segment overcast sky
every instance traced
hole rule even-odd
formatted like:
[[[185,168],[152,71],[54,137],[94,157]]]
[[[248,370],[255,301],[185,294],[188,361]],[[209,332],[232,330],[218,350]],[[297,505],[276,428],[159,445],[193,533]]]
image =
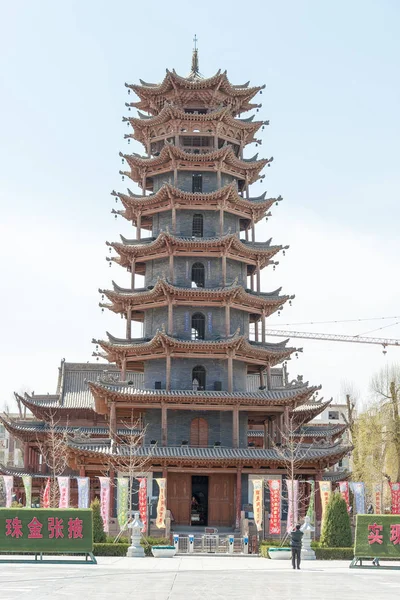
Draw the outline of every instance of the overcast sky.
[[[396,0],[286,1],[255,0],[249,4],[227,1],[193,3],[174,0],[147,4],[130,1],[4,1],[0,26],[0,155],[1,249],[1,352],[0,407],[11,401],[12,391],[55,392],[59,360],[90,361],[93,348],[90,339],[103,337],[105,330],[123,336],[123,323],[118,316],[100,313],[98,287],[109,287],[111,278],[123,285],[129,281],[126,273],[115,265],[108,269],[105,241],[133,235],[128,222],[109,214],[116,202],[108,193],[113,189],[125,190],[118,172],[121,167],[120,150],[142,151],[139,146],[126,144],[122,116],[127,115],[125,82],[161,81],[167,67],[185,75],[190,69],[193,33],[199,38],[200,70],[205,77],[225,68],[232,83],[266,84],[258,117],[271,120],[262,137],[261,156],[275,156],[263,184],[253,185],[252,194],[282,195],[285,201],[273,209],[273,218],[257,226],[257,239],[291,245],[275,272],[268,268],[262,275],[263,290],[270,291],[282,285],[284,293],[297,294],[292,307],[285,307],[280,317],[272,317],[267,324],[305,331],[360,334],[400,321],[399,290],[399,140],[400,136],[399,31],[400,5]],[[385,357],[380,346],[293,340],[305,352],[289,363],[291,377],[301,373],[313,384],[323,383],[323,396],[339,399],[343,381],[350,381],[366,396],[371,374],[389,362],[400,361],[400,349],[392,348]],[[375,318],[385,316],[393,320],[306,325],[297,323]],[[400,338],[399,324],[369,335]],[[247,157],[257,150],[248,146]]]

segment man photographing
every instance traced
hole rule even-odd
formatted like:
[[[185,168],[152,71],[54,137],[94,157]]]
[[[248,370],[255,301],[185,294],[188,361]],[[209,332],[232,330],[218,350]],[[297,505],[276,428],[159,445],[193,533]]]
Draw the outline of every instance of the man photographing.
[[[300,529],[300,525],[296,525],[296,528],[290,534],[290,544],[292,556],[292,565],[293,569],[297,569],[300,570],[301,555],[302,541],[303,533]]]

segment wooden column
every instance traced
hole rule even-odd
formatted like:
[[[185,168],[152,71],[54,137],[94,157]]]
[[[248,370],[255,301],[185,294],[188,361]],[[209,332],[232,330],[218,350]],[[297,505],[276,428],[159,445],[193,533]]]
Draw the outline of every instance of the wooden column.
[[[217,189],[220,189],[221,187],[221,171],[219,168],[217,171]]]
[[[116,425],[116,406],[115,402],[112,402],[110,406],[110,414],[109,421],[110,431],[110,435],[111,439],[115,439],[116,435],[117,426]]]
[[[261,290],[260,273],[260,263],[261,262],[257,261],[256,273],[257,285],[257,292],[260,292]]]
[[[223,254],[222,257],[222,275],[223,285],[226,286],[226,279],[227,269],[226,258],[226,254]]]
[[[126,379],[126,358],[123,358],[121,362],[121,366],[120,381],[124,382]]]
[[[79,470],[79,476],[81,477],[85,477],[86,475],[85,469],[85,465],[80,465]]]
[[[173,329],[173,306],[171,297],[168,297],[168,334],[172,335]]]
[[[274,416],[271,423],[271,433],[273,444],[276,443],[276,426],[277,422],[276,420],[276,416]]]
[[[225,333],[226,337],[229,337],[230,333],[230,304],[228,301],[225,306]]]
[[[233,422],[233,427],[232,431],[233,431],[232,445],[235,449],[239,447],[239,410],[238,406],[234,406],[232,414]]]
[[[271,367],[269,363],[267,365],[266,371],[267,389],[270,390],[271,390],[272,386],[271,369]]]
[[[289,432],[289,407],[287,406],[285,406],[284,411],[284,432],[285,436],[288,436]]]
[[[171,358],[169,349],[167,349],[166,362],[166,390],[170,392],[171,378]]]
[[[232,353],[233,352],[229,351],[228,358],[228,392],[231,393],[233,392],[233,358]]]
[[[255,225],[253,219],[251,222],[252,238],[252,242],[253,242],[257,241],[255,239]]]
[[[248,177],[246,174],[245,185],[246,199],[250,198],[249,197],[249,186]]]
[[[242,471],[241,467],[237,467],[236,488],[236,512],[235,527],[238,531],[240,528],[241,507],[242,485],[242,478],[241,480]]]
[[[250,285],[251,291],[254,291],[254,274],[253,272],[250,276]]]
[[[131,307],[128,307],[127,311],[126,322],[126,339],[129,340],[131,339],[131,311],[132,311]]]
[[[224,211],[222,205],[220,206],[219,217],[219,221],[220,235],[222,236],[224,232]]]
[[[176,167],[174,169],[174,186],[177,187],[178,181],[178,171]]]
[[[259,374],[260,372],[260,387],[264,387],[265,386],[265,382],[264,375],[263,367],[260,367]]]
[[[245,230],[245,239],[247,242],[249,237],[248,232],[248,226]]]
[[[259,340],[259,335],[258,324],[258,320],[256,320],[254,324],[255,326],[255,341],[258,342]]]
[[[174,256],[171,250],[171,254],[169,256],[169,275],[170,283],[173,283],[174,279]]]
[[[145,196],[146,192],[146,172],[144,172],[142,176],[142,195]]]
[[[269,447],[268,432],[268,420],[265,420],[263,424],[264,433],[263,446],[264,449],[268,449],[270,446]]]
[[[165,404],[166,403],[162,403],[161,408],[161,420],[162,440],[162,446],[167,446],[167,408]]]
[[[136,239],[139,240],[140,240],[141,236],[141,214],[140,212],[137,216],[136,236]]]
[[[176,232],[176,209],[174,204],[172,207],[172,230],[175,235]]]
[[[261,319],[262,339],[262,341],[265,345],[266,339],[266,318],[265,309],[263,309]]]
[[[135,288],[135,276],[136,260],[137,259],[133,258],[131,264],[131,289],[134,290]]]
[[[318,523],[320,523],[322,518],[322,507],[320,491],[319,483],[322,479],[323,475],[322,471],[318,471],[314,477],[315,481],[315,512],[316,528],[317,531],[318,527]]]

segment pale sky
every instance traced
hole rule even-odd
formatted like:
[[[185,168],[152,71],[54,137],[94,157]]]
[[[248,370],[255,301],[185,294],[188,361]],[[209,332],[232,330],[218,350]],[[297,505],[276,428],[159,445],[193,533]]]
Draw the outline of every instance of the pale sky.
[[[267,189],[270,196],[282,194],[285,201],[273,209],[273,217],[257,227],[257,239],[291,245],[274,273],[270,267],[261,275],[264,292],[283,286],[283,293],[296,293],[294,304],[266,323],[297,330],[355,334],[367,332],[400,321],[398,272],[400,207],[399,141],[400,135],[399,30],[400,4],[394,0],[284,1],[256,0],[247,5],[234,1],[190,3],[175,0],[145,4],[135,2],[15,0],[3,4],[0,26],[0,126],[1,280],[1,351],[0,408],[11,401],[13,390],[54,393],[60,360],[89,362],[93,349],[90,339],[103,337],[106,330],[122,337],[125,323],[117,316],[100,312],[98,288],[109,287],[111,279],[124,286],[129,275],[115,265],[108,269],[106,241],[132,235],[132,228],[121,218],[114,220],[109,211],[116,205],[109,191],[126,189],[117,171],[122,167],[118,151],[142,151],[141,147],[122,140],[127,128],[121,123],[129,97],[124,82],[161,81],[167,67],[185,75],[190,69],[193,33],[199,38],[200,70],[205,77],[225,68],[232,83],[266,84],[258,117],[270,120],[260,148],[247,147],[247,158],[259,150],[261,156],[275,157],[263,183],[252,187],[252,196]],[[339,399],[343,381],[350,381],[366,396],[371,375],[388,362],[400,361],[400,349],[392,348],[385,357],[380,346],[293,340],[305,352],[288,364],[292,378],[300,373],[313,384],[323,384],[323,396]],[[328,325],[285,325],[307,322],[383,317],[397,317],[392,320]],[[369,335],[400,338],[400,324]]]

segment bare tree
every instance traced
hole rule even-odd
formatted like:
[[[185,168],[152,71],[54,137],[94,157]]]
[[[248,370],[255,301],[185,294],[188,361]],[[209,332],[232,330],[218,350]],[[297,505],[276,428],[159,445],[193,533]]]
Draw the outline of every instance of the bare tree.
[[[42,459],[49,469],[50,483],[50,507],[57,508],[59,501],[59,493],[57,477],[64,473],[68,465],[68,438],[67,427],[59,427],[59,421],[54,419],[54,414],[50,414],[43,440],[37,438],[37,442],[38,448],[42,456]]]

